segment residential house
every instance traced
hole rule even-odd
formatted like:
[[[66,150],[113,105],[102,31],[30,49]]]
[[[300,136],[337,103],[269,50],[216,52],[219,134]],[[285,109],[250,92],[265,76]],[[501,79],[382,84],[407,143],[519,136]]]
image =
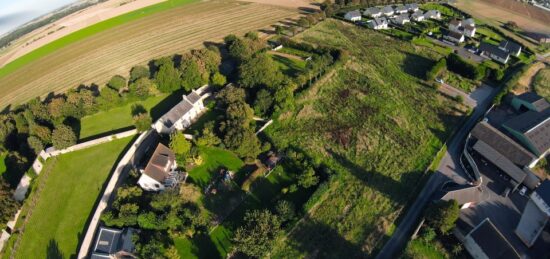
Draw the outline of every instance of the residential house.
[[[449,31],[443,36],[444,40],[446,40],[452,43],[460,43],[464,42],[464,35],[458,32],[453,31]]]
[[[376,18],[367,22],[369,28],[371,28],[377,30],[388,29],[388,20],[384,17],[379,17],[381,18]]]
[[[184,176],[184,174],[177,171],[177,165],[174,152],[164,145],[159,143],[146,166],[141,172],[142,173],[138,181],[141,188],[147,191],[161,191],[167,188],[176,186]]]
[[[392,21],[395,24],[399,25],[403,25],[410,22],[410,19],[408,14],[402,14],[393,18]]]
[[[449,22],[448,27],[448,28],[450,31],[457,32],[462,32],[461,28],[462,26],[462,21],[457,19],[453,19]]]
[[[380,8],[374,7],[370,7],[372,8],[367,8],[363,13],[363,15],[374,18],[379,17],[382,15],[382,10],[381,12]]]
[[[441,15],[440,11],[436,10],[430,10],[423,14],[426,19],[433,19],[437,20],[441,19]]]
[[[494,60],[503,64],[506,64],[508,61],[510,56],[509,53],[501,49],[497,46],[486,42],[481,42],[479,46],[480,55],[488,57]]]
[[[519,115],[507,121],[502,126],[507,130],[529,150],[541,159],[550,153],[550,110],[548,108],[542,111],[530,110]]]
[[[494,259],[498,258],[515,259],[519,259],[521,258],[518,253],[511,244],[490,220],[489,218],[486,218],[466,235],[463,241],[464,246],[466,250],[474,259]]]
[[[412,4],[406,4],[405,6],[409,12],[417,12],[419,9],[418,4],[414,3],[410,3]]]
[[[346,13],[344,17],[346,20],[354,22],[359,21],[362,19],[361,12],[358,10],[353,10],[355,11],[350,11]]]
[[[125,258],[136,258],[132,253],[134,252],[135,248],[132,239],[133,234],[134,230],[130,228],[125,229],[121,230],[112,228],[100,227],[96,238],[94,247],[90,257],[90,259]]]
[[[499,48],[517,57],[521,54],[522,46],[512,41],[506,40],[500,41]]]
[[[462,26],[466,26],[468,25],[476,27],[475,26],[475,22],[473,18],[469,18],[462,21]]]
[[[394,10],[395,10],[395,14],[404,14],[408,12],[407,7],[406,7],[402,5],[398,6],[396,6]]]
[[[476,28],[474,25],[464,25],[462,28],[463,34],[466,36],[471,38],[475,36]]]
[[[384,7],[383,8],[381,12],[386,16],[392,16],[395,12],[392,6],[388,5]]]
[[[550,103],[543,97],[533,92],[527,92],[513,97],[511,103],[512,106],[516,111],[523,112],[530,110],[538,112],[541,112],[549,108],[550,108]]]
[[[545,180],[540,185],[530,196],[529,200],[523,211],[521,218],[514,232],[527,247],[532,247],[540,236],[547,224],[550,218],[550,180]]]
[[[197,90],[193,90],[188,96],[184,95],[183,100],[160,118],[153,124],[153,128],[160,134],[169,134],[176,130],[180,131],[190,126],[193,120],[197,119],[205,109],[203,102],[204,99],[209,96],[209,93],[203,93],[205,86]]]
[[[418,11],[414,12],[411,16],[411,19],[414,21],[419,22],[423,21],[425,19],[424,15],[422,11]]]

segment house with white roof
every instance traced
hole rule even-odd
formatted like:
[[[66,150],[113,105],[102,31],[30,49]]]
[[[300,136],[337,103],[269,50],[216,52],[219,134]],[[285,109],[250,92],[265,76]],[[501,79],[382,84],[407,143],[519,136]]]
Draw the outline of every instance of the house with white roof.
[[[371,28],[377,30],[388,29],[388,21],[386,18],[382,17],[378,18],[376,18],[367,22],[369,28]]]
[[[160,118],[153,124],[153,128],[160,134],[169,134],[176,130],[180,131],[190,126],[193,120],[199,117],[206,108],[204,107],[203,100],[211,95],[205,91],[208,86],[204,86],[196,90],[194,90],[189,94],[183,96],[183,100]]]
[[[406,4],[405,6],[409,12],[415,12],[419,10],[418,4],[414,3],[410,3],[412,4]]]
[[[350,11],[346,13],[344,17],[346,20],[354,22],[359,21],[362,19],[361,12],[358,10],[353,10],[355,11]]]

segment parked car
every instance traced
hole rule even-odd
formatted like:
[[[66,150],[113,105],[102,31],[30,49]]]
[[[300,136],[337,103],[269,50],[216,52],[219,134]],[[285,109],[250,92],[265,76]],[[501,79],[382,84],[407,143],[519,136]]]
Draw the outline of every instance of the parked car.
[[[519,193],[521,196],[525,196],[526,192],[527,192],[527,188],[524,186],[520,189]]]
[[[436,78],[435,81],[439,83],[444,84],[444,83],[443,79],[439,78]]]

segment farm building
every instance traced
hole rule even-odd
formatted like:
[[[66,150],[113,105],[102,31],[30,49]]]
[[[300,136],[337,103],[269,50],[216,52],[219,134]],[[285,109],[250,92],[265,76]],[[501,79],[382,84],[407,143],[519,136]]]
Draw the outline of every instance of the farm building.
[[[464,35],[460,33],[453,31],[449,31],[442,37],[446,40],[452,43],[460,43],[464,42]]]
[[[414,3],[410,3],[412,4],[406,4],[405,6],[409,12],[415,12],[419,10],[418,4]]]
[[[153,124],[153,128],[160,134],[169,134],[176,130],[182,130],[190,126],[190,125],[205,109],[203,102],[204,99],[210,95],[209,93],[204,93],[205,86],[197,90],[193,90],[188,96],[184,95],[183,100],[160,118]]]
[[[529,200],[523,211],[521,218],[515,230],[515,233],[526,246],[531,247],[537,240],[547,224],[550,217],[550,180],[545,180],[530,196]]]
[[[422,11],[418,11],[414,12],[411,16],[411,20],[418,22],[420,22],[424,20],[425,19],[424,15]]]
[[[516,111],[523,112],[530,110],[540,112],[550,108],[550,103],[543,97],[533,92],[525,92],[525,93],[513,97],[511,104]]]
[[[496,258],[519,259],[521,258],[517,252],[511,244],[505,237],[487,217],[471,231],[466,235],[463,241],[464,246],[470,255],[475,259],[491,259]]]
[[[388,5],[388,6],[383,7],[382,11],[381,11],[383,15],[388,16],[392,16],[395,12],[392,6]]]
[[[141,188],[147,191],[161,191],[167,188],[176,186],[181,180],[184,175],[177,171],[177,165],[174,152],[164,145],[159,142],[146,167],[140,172],[142,173],[138,181]]]
[[[356,21],[360,21],[362,19],[361,12],[357,10],[353,11],[350,11],[345,14],[344,17],[346,20],[354,22]]]
[[[550,153],[550,108],[540,112],[532,110],[523,113],[505,122],[502,126],[525,146],[529,150],[540,158],[545,156]]]
[[[499,48],[517,57],[521,54],[522,46],[512,41],[506,40],[500,41]]]
[[[379,17],[382,15],[380,8],[374,7],[370,7],[372,8],[368,8],[362,13],[366,16],[374,18]]]
[[[134,230],[130,228],[122,230],[103,227],[100,227],[90,259],[120,258],[124,258],[127,256],[135,257],[131,254],[134,252],[134,246],[132,240]]]
[[[479,49],[482,56],[485,56],[490,58],[503,64],[506,64],[508,61],[510,56],[509,53],[501,49],[497,46],[486,42],[481,42],[479,46]]]
[[[425,19],[433,19],[437,20],[441,19],[441,13],[437,10],[430,10],[425,13],[424,14]]]
[[[367,23],[370,29],[371,28],[377,30],[388,29],[388,22],[386,18],[382,17],[380,18],[376,18],[372,20],[368,21],[368,23]]]
[[[408,11],[407,7],[406,7],[402,5],[400,6],[395,7],[395,14],[404,14],[408,12]]]
[[[410,22],[410,19],[408,14],[402,14],[397,16],[392,19],[392,23],[399,25],[403,25]]]

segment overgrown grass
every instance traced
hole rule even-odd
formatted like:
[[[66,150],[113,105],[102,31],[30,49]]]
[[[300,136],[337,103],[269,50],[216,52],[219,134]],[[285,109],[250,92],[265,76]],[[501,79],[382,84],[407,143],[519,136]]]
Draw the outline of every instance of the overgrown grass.
[[[533,82],[533,86],[536,93],[550,101],[550,68],[545,68],[540,70],[539,70]]]
[[[162,115],[162,113],[170,109],[170,105],[175,103],[170,101],[163,105],[159,105],[168,99],[166,93],[158,96],[154,96],[142,101],[133,102],[125,105],[108,110],[99,112],[89,116],[83,117],[80,122],[80,133],[79,138],[82,139],[104,134],[133,126],[132,107],[135,105],[141,105],[147,110],[154,119],[156,119]]]
[[[338,21],[328,20],[317,25],[301,34],[298,39],[317,45],[324,45],[344,49],[350,53],[349,61],[328,77],[300,94],[295,109],[282,115],[266,132],[277,148],[294,147],[302,150],[315,161],[326,165],[335,172],[320,196],[316,196],[317,206],[309,204],[309,215],[290,235],[277,241],[271,254],[273,258],[282,257],[301,258],[309,255],[331,258],[356,258],[372,253],[378,247],[405,205],[415,199],[411,195],[421,185],[424,172],[443,143],[463,115],[454,109],[455,103],[440,95],[423,81],[425,74],[442,55],[411,43],[393,39],[374,31],[353,26],[347,26]]]
[[[410,241],[408,245],[406,250],[406,254],[411,258],[420,259],[444,259],[448,258],[448,256],[444,249],[435,244],[439,244],[435,241],[427,242],[421,239],[417,239]]]
[[[86,231],[85,226],[98,199],[99,195],[119,156],[133,138],[132,137],[117,140],[104,144],[59,156],[55,162],[54,158],[46,163],[56,163],[48,166],[54,166],[45,182],[45,186],[41,193],[32,215],[28,220],[15,258],[60,258],[59,256],[67,258],[76,256],[78,243]]]
[[[51,42],[20,57],[0,68],[0,78],[16,70],[33,61],[45,56],[73,43],[96,34],[100,32],[126,23],[135,20],[145,17],[149,15],[169,9],[174,7],[179,6],[197,1],[198,0],[168,0],[163,2],[139,9],[95,24],[77,31]]]
[[[467,93],[474,91],[477,86],[476,82],[470,79],[468,79],[449,71],[445,71],[444,75],[443,76],[443,80],[448,84],[459,89],[461,89]]]

